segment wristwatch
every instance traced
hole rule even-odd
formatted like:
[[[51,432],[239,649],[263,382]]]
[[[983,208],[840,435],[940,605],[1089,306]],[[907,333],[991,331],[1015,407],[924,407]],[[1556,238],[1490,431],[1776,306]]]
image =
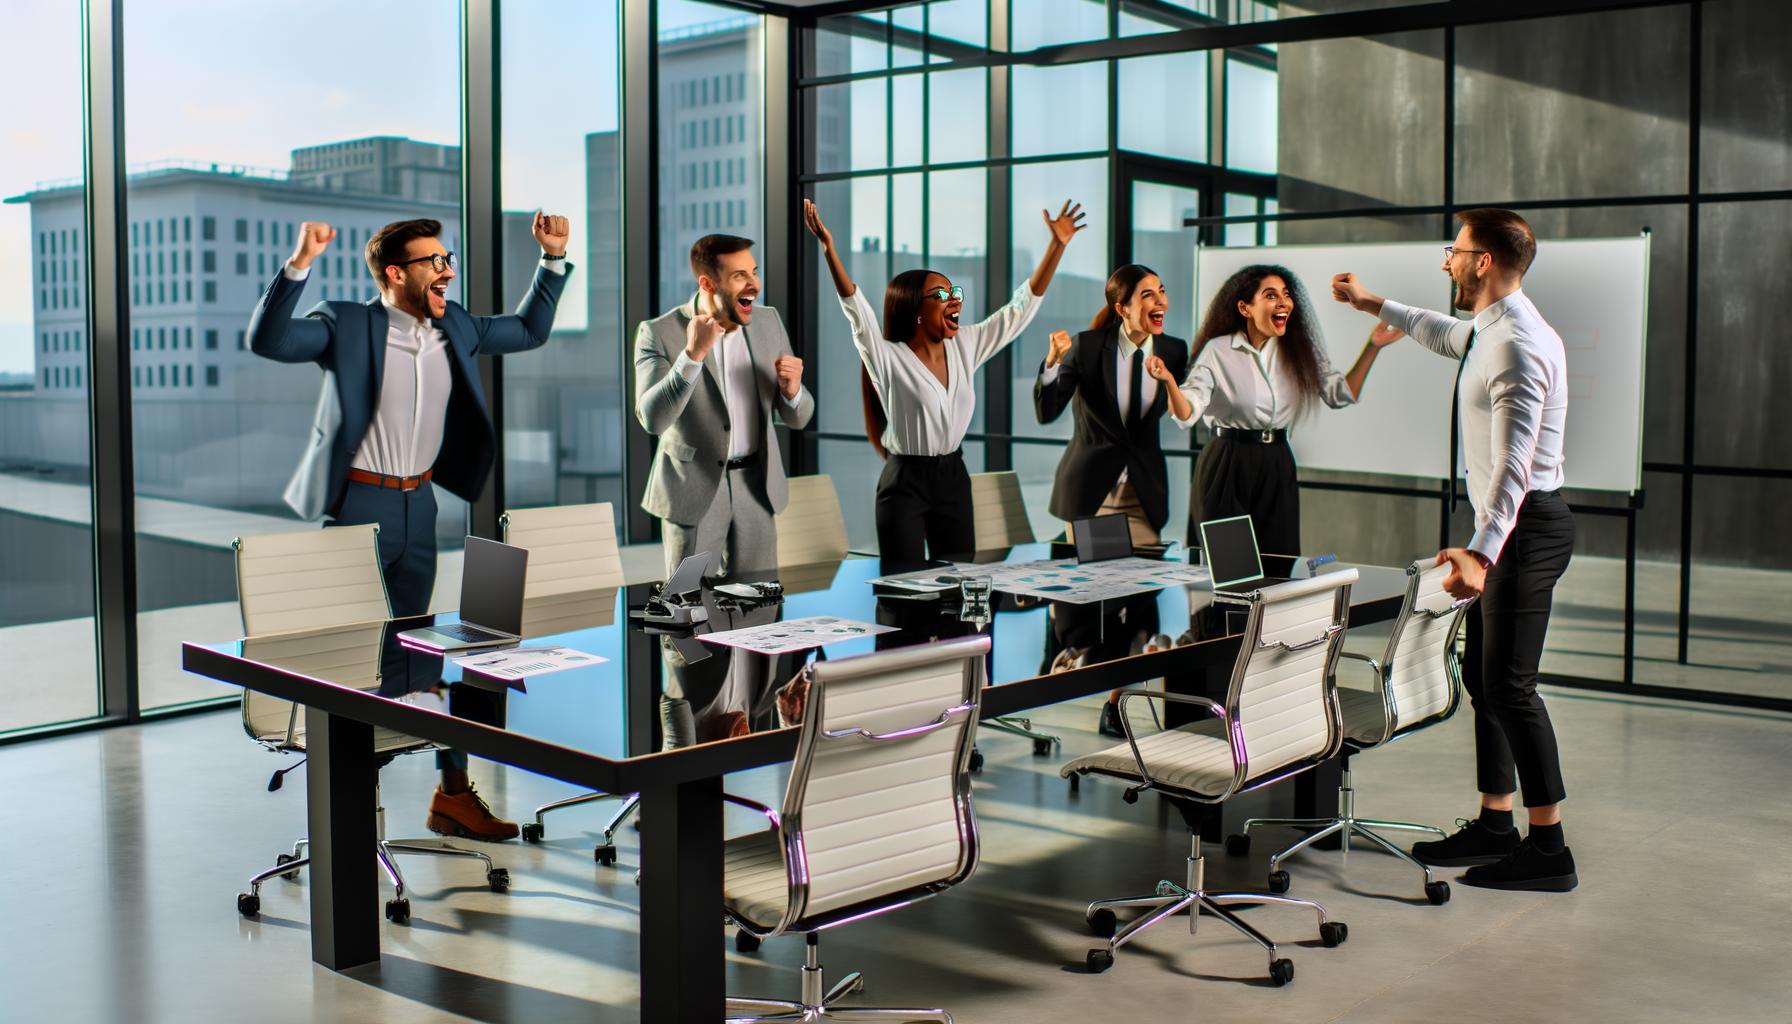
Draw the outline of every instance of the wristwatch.
[[[541,259],[547,261],[558,261],[563,260],[567,257],[564,253],[556,255],[548,253],[544,251],[541,256]]]

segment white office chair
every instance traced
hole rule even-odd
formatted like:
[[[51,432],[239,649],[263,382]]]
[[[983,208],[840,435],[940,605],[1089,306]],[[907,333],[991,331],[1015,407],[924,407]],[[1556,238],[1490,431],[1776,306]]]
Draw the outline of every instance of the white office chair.
[[[567,620],[567,610],[590,603],[591,592],[620,588],[625,582],[612,505],[606,502],[582,505],[509,510],[500,517],[503,542],[529,550],[524,593],[524,636],[543,635]],[[616,863],[615,833],[638,807],[639,795],[592,792],[544,804],[534,810],[534,820],[521,825],[521,839],[532,844],[544,839],[546,813],[608,799],[623,801],[603,827],[603,841],[594,847],[594,859],[604,867]]]
[[[1227,837],[1227,852],[1238,856],[1248,852],[1250,831],[1263,827],[1298,827],[1312,832],[1269,858],[1269,888],[1276,893],[1289,890],[1289,874],[1279,866],[1288,858],[1312,844],[1334,834],[1340,837],[1342,856],[1347,858],[1353,834],[1418,867],[1425,874],[1424,893],[1431,904],[1440,905],[1450,900],[1449,882],[1435,879],[1431,869],[1375,830],[1416,831],[1446,835],[1442,829],[1430,825],[1357,819],[1348,759],[1355,753],[1379,747],[1447,719],[1456,712],[1460,697],[1460,667],[1454,644],[1470,601],[1456,601],[1442,587],[1448,566],[1436,567],[1428,559],[1409,565],[1406,596],[1380,660],[1344,651],[1341,657],[1367,665],[1374,679],[1373,690],[1338,687],[1344,737],[1338,815],[1328,819],[1253,819],[1245,821],[1242,835]]]
[[[391,613],[378,558],[376,526],[365,525],[252,536],[233,540],[245,656],[293,671],[371,689],[378,686],[384,630]],[[397,891],[386,905],[386,916],[395,923],[407,923],[411,914],[404,879],[393,857],[398,853],[475,858],[484,864],[488,888],[497,893],[509,889],[508,869],[496,868],[488,855],[430,838],[386,840],[383,808],[376,774],[377,860]],[[302,754],[306,751],[305,710],[299,705],[245,687],[240,709],[245,733],[271,751]],[[276,866],[251,877],[249,892],[238,894],[238,912],[250,918],[259,914],[261,884],[277,875],[292,881],[309,862],[307,838],[276,858]],[[385,729],[375,729],[374,748],[381,763],[397,755],[435,749],[433,744]],[[275,773],[268,788],[275,789],[292,766]]]
[[[1255,892],[1209,892],[1204,887],[1204,864],[1201,851],[1201,811],[1208,806],[1313,768],[1336,754],[1343,738],[1332,670],[1342,645],[1354,568],[1264,588],[1249,594],[1249,614],[1224,706],[1201,697],[1133,688],[1122,691],[1121,717],[1128,741],[1067,763],[1061,775],[1093,774],[1117,778],[1129,784],[1123,798],[1133,803],[1144,790],[1157,790],[1182,812],[1193,836],[1184,882],[1160,881],[1153,895],[1090,902],[1085,919],[1094,933],[1108,938],[1107,946],[1089,950],[1085,963],[1093,973],[1111,968],[1117,950],[1147,928],[1186,910],[1192,935],[1205,909],[1257,942],[1270,956],[1270,979],[1278,986],[1293,980],[1293,962],[1278,957],[1275,943],[1227,909],[1230,904],[1267,903],[1305,907],[1317,913],[1321,940],[1328,948],[1344,942],[1349,931],[1342,922],[1332,921],[1318,902]],[[1205,707],[1213,718],[1141,736],[1126,707],[1135,698],[1180,702]],[[1144,908],[1147,912],[1116,932],[1117,908]]]
[[[1032,527],[1018,475],[1010,470],[972,474],[970,478],[975,529],[975,556],[979,559],[1002,557],[1013,546],[1035,543],[1037,539]],[[1045,757],[1061,744],[1061,737],[1033,730],[1030,718],[1023,716],[1002,716],[982,722],[983,726],[991,730],[1032,740],[1035,755]]]
[[[945,890],[970,877],[979,856],[968,764],[990,642],[987,636],[972,636],[811,664],[791,686],[807,686],[801,734],[781,814],[751,800],[726,798],[765,815],[770,828],[728,841],[725,852],[724,910],[740,928],[736,946],[749,951],[763,938],[789,933],[805,934],[807,945],[800,1000],[728,999],[730,1022],[812,1020],[831,1018],[952,1021],[946,1010],[875,1010],[835,1005],[863,985],[857,972],[826,989],[817,940],[822,930],[900,907]]]
[[[824,589],[832,584],[840,563],[849,553],[848,536],[837,489],[828,475],[807,475],[788,478],[789,495],[785,510],[775,516],[778,550],[779,580],[786,594],[804,593]]]

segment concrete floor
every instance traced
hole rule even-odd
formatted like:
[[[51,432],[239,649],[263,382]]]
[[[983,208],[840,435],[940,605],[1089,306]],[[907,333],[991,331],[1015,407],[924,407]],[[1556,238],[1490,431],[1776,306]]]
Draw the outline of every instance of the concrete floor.
[[[1783,793],[1792,758],[1792,717],[1551,692],[1571,792],[1566,825],[1583,883],[1573,895],[1500,894],[1458,886],[1448,906],[1424,905],[1416,872],[1384,855],[1315,853],[1292,862],[1295,894],[1317,897],[1352,928],[1346,946],[1320,949],[1308,915],[1263,907],[1247,914],[1287,947],[1298,977],[1287,989],[1268,988],[1258,950],[1209,919],[1195,939],[1179,924],[1163,925],[1126,950],[1106,975],[1083,974],[1085,900],[1147,891],[1159,876],[1179,876],[1187,840],[1154,800],[1125,805],[1116,786],[1089,779],[1077,798],[1025,741],[986,735],[977,806],[986,855],[967,885],[911,908],[831,932],[822,948],[831,971],[865,970],[868,1002],[946,1006],[963,1022],[1080,1021],[1120,1015],[1139,1021],[1785,1021],[1792,976],[1786,969],[1792,810]],[[510,894],[489,894],[469,866],[409,858],[413,923],[382,926],[385,956],[379,967],[338,975],[309,963],[305,881],[268,885],[260,921],[237,917],[234,894],[303,828],[303,771],[269,794],[266,774],[287,761],[254,747],[229,712],[0,748],[0,776],[14,825],[0,833],[0,1020],[29,1022],[622,1021],[635,1019],[636,842],[625,832],[618,868],[597,868],[588,852],[601,812],[587,808],[549,817],[547,844],[491,848],[515,878]],[[1445,824],[1471,810],[1470,723],[1468,714],[1356,762],[1360,809],[1368,815]],[[774,997],[795,994],[801,941],[778,939],[751,957],[728,952],[730,991]],[[429,757],[409,757],[384,773],[391,834],[418,835],[432,772]],[[513,817],[569,787],[487,764],[474,765],[482,790]],[[1094,706],[1084,701],[1035,716],[1063,734],[1069,755],[1095,747]],[[1244,861],[1210,850],[1209,882],[1260,885],[1267,836]],[[776,800],[778,773],[764,770],[730,780],[732,791]]]

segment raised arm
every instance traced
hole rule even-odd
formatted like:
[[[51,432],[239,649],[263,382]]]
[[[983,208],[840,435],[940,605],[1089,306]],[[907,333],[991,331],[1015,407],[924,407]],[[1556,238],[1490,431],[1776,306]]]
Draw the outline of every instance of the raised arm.
[[[1047,290],[1069,241],[1088,225],[1083,223],[1084,214],[1079,205],[1067,199],[1057,217],[1053,217],[1048,210],[1042,210],[1042,217],[1051,233],[1051,239],[1039,262],[1028,281],[1029,287],[1034,296],[1043,296]]]
[[[634,353],[637,419],[648,433],[657,436],[669,429],[685,409],[697,385],[696,381],[702,370],[702,362],[724,332],[720,323],[709,313],[700,313],[687,323],[685,345],[673,357],[656,336],[651,322],[642,322],[637,329]]]
[[[293,256],[282,266],[261,296],[250,318],[247,333],[249,347],[255,354],[278,361],[293,363],[318,361],[325,356],[333,337],[333,328],[329,322],[318,317],[293,318],[292,314],[302,293],[311,262],[326,249],[337,233],[328,223],[303,222]]]
[[[812,200],[804,199],[803,213],[805,225],[822,245],[824,258],[839,296],[845,298],[852,296],[857,287],[848,274],[837,252],[833,237],[821,219],[816,205]]]
[[[1385,324],[1408,334],[1427,348],[1441,355],[1459,359],[1466,353],[1469,330],[1465,326],[1464,322],[1446,314],[1407,306],[1386,300],[1363,287],[1352,272],[1335,275],[1331,284],[1334,299],[1378,318]]]
[[[1060,330],[1052,333],[1049,338],[1047,354],[1036,377],[1033,393],[1037,423],[1046,424],[1055,421],[1069,404],[1078,386],[1079,375],[1075,361],[1071,356],[1073,341],[1068,332]]]
[[[1370,332],[1364,347],[1352,367],[1344,376],[1352,400],[1360,400],[1364,384],[1379,351],[1405,335],[1399,328],[1378,322]]]
[[[556,313],[557,305],[572,268],[565,260],[570,231],[569,219],[563,216],[545,215],[539,209],[534,215],[532,231],[542,251],[543,258],[534,275],[530,288],[513,314],[487,317],[474,316],[477,354],[500,355],[538,348],[548,340]]]

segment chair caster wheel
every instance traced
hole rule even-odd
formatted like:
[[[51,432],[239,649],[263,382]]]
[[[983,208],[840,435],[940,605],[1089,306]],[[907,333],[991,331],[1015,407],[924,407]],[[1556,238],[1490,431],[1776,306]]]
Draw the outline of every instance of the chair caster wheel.
[[[260,902],[258,894],[242,893],[237,897],[237,908],[240,915],[249,918],[253,918],[259,915]]]
[[[1251,844],[1249,834],[1230,834],[1224,840],[1224,849],[1227,855],[1235,857],[1242,857],[1248,855]]]
[[[1138,790],[1134,789],[1128,789],[1123,792],[1122,797],[1123,801],[1128,804],[1136,804],[1138,801]]]
[[[737,952],[746,954],[755,952],[761,948],[762,940],[743,929],[737,929],[734,944]]]
[[[520,834],[523,841],[531,844],[541,842],[544,837],[544,827],[541,823],[529,822],[521,826]]]
[[[275,861],[276,866],[292,863],[298,859],[293,855],[285,853],[277,854]],[[299,872],[296,868],[279,876],[286,880],[296,880],[299,876]]]
[[[615,864],[617,857],[617,852],[615,846],[611,844],[603,844],[594,847],[594,860],[600,865],[608,867]]]
[[[487,873],[487,881],[490,891],[498,893],[507,892],[510,886],[510,876],[507,868],[495,868]]]
[[[984,758],[981,752],[973,747],[970,755],[968,765],[970,772],[976,773],[981,771],[984,763]]]
[[[1328,948],[1333,948],[1342,944],[1348,939],[1348,927],[1345,923],[1336,921],[1328,921],[1320,925],[1320,935],[1323,945]]]
[[[1033,740],[1033,751],[1035,756],[1043,757],[1048,756],[1052,753],[1054,745],[1053,740],[1042,738]]]
[[[1092,934],[1105,938],[1110,938],[1115,934],[1117,923],[1116,915],[1112,910],[1105,908],[1100,908],[1086,914],[1086,922]]]
[[[1086,957],[1086,967],[1089,973],[1102,973],[1112,967],[1114,962],[1114,954],[1106,948],[1095,948],[1088,951]]]
[[[1288,984],[1294,979],[1294,965],[1289,959],[1276,959],[1270,963],[1270,979],[1273,985],[1280,987]]]
[[[1268,888],[1272,893],[1281,894],[1287,893],[1292,885],[1289,873],[1284,870],[1277,870],[1270,873],[1268,877]]]
[[[1074,774],[1069,777],[1069,791],[1074,794],[1080,792],[1080,775]]]
[[[1448,882],[1440,880],[1426,883],[1424,889],[1427,900],[1433,905],[1442,905],[1450,901],[1451,895],[1451,890]]]
[[[410,917],[410,904],[407,898],[397,898],[387,901],[385,907],[385,917],[395,924],[408,924]]]

